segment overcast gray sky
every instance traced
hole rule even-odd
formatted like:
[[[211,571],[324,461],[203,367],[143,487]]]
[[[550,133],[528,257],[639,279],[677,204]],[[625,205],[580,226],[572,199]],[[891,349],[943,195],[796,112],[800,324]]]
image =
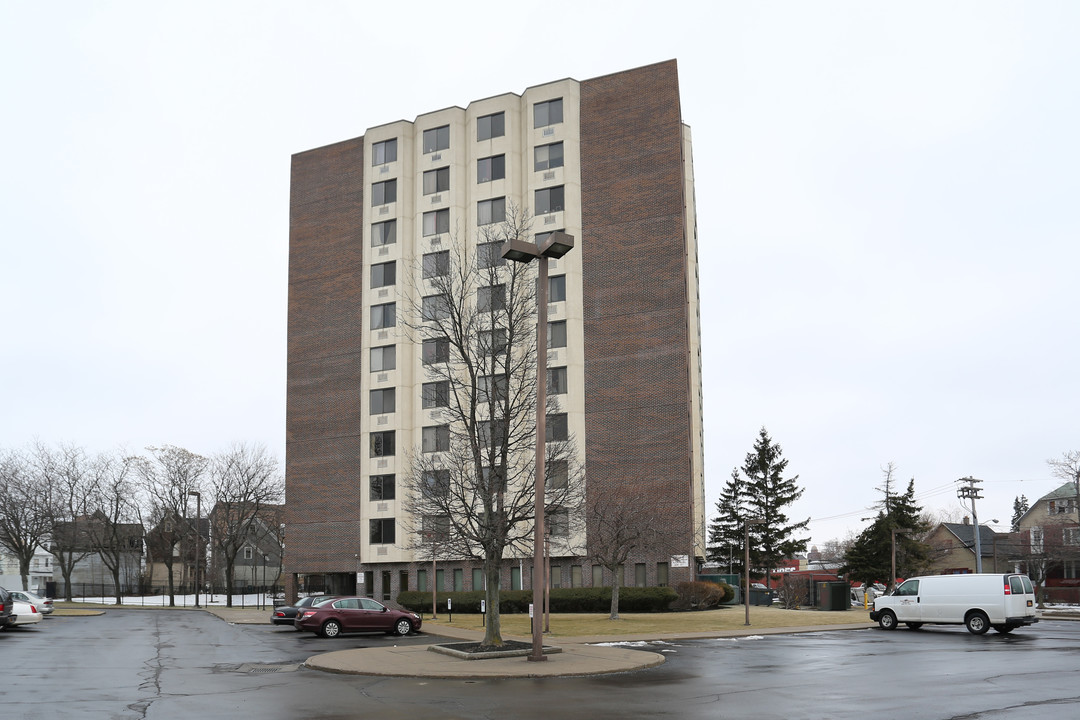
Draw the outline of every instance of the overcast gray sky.
[[[985,480],[979,518],[1008,522],[1014,496],[1036,498],[1057,486],[1044,461],[1080,446],[1079,222],[1077,169],[1080,165],[1080,4],[1072,2],[550,2],[540,3],[0,2],[2,130],[0,297],[0,447],[68,441],[96,450],[170,443],[208,454],[239,441],[264,443],[284,461],[289,168],[291,154],[360,135],[369,127],[566,77],[582,80],[675,57],[679,64],[683,117],[693,131],[702,289],[708,517],[720,489],[764,425],[782,446],[806,493],[792,514],[809,518],[815,544],[859,528],[877,498],[882,466],[893,460],[929,509],[958,512],[955,481],[968,474]]]

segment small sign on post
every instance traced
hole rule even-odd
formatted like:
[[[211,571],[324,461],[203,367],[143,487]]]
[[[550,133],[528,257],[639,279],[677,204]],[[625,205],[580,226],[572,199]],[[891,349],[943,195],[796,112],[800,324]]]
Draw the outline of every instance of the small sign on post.
[[[452,598],[447,597],[448,622],[452,624]]]
[[[480,608],[482,616],[482,627],[486,627],[486,600],[481,598],[480,604]]]

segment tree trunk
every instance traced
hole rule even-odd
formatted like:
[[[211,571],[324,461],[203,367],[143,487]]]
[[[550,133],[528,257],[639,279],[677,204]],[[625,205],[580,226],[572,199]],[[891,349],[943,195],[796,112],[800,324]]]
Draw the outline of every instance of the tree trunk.
[[[503,646],[503,641],[501,634],[501,624],[499,606],[501,571],[501,564],[499,559],[487,556],[484,563],[484,571],[486,580],[485,597],[487,616],[485,626],[485,634],[482,644],[486,646]],[[539,622],[539,617],[534,620]]]
[[[118,560],[114,568],[110,568],[110,571],[113,577],[116,600],[115,605],[122,605],[122,591],[120,579],[120,564]]]
[[[610,615],[609,619],[614,620],[620,619],[619,614],[619,577],[616,569],[611,569],[613,579],[611,597]]]

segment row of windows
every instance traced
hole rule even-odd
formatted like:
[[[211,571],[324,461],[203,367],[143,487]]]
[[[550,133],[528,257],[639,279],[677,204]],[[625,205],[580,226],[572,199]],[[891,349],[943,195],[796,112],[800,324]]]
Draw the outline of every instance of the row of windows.
[[[490,402],[503,403],[507,398],[508,380],[505,375],[479,377],[478,401],[485,404]],[[449,381],[436,381],[422,384],[421,399],[423,409],[432,409],[449,406],[450,394]],[[369,390],[369,409],[371,416],[396,412],[396,388],[390,387]],[[568,390],[568,369],[564,366],[547,368],[547,394],[552,395],[566,394]],[[378,361],[382,366],[379,372],[394,369],[395,346],[385,346],[372,349],[372,361]]]
[[[563,142],[539,146],[534,148],[534,171],[547,170],[564,166]],[[504,154],[477,159],[477,183],[481,184],[505,178],[505,155]],[[423,194],[428,195],[448,191],[450,187],[450,167],[448,166],[423,172]],[[396,201],[396,179],[373,183],[373,207]],[[376,148],[386,143],[376,143]]]
[[[438,452],[448,450],[450,437],[449,425],[423,427],[422,432],[422,452]],[[370,432],[369,457],[388,457],[396,455],[396,430]],[[568,440],[568,417],[565,412],[546,415],[546,425],[545,440],[551,442]],[[498,421],[493,428],[492,421],[483,421],[479,428],[479,435],[485,446],[490,445],[492,436],[504,435]]]
[[[534,207],[536,214],[546,214],[563,210],[565,206],[565,195],[564,186],[555,186],[534,191]],[[477,224],[481,226],[505,221],[506,197],[498,197],[477,202]],[[449,232],[450,222],[450,209],[444,208],[423,213],[422,218],[422,235],[426,237]],[[396,243],[396,220],[372,223],[372,247],[378,247]],[[396,179],[373,184],[372,202],[374,206],[396,202]],[[429,192],[441,192],[443,188],[437,176],[433,176],[432,187],[437,188]],[[428,178],[425,172],[425,194],[428,193]]]
[[[396,478],[394,474],[371,475],[369,481],[369,500],[374,501],[386,501],[396,499]],[[562,490],[568,486],[568,463],[565,459],[547,462],[545,469],[546,477],[545,488],[551,490]],[[423,473],[422,479],[427,491],[435,495],[445,494],[450,488],[450,470],[436,470]],[[484,467],[484,480],[498,480],[496,468]],[[505,479],[500,483],[505,490]]]
[[[545,127],[563,122],[563,102],[561,98],[533,104],[534,128]],[[505,136],[505,112],[498,112],[477,118],[477,142]],[[450,148],[450,125],[424,130],[422,138],[423,153],[428,154]],[[372,165],[375,166],[397,161],[397,138],[372,143]]]
[[[494,312],[504,309],[506,305],[505,285],[484,286],[477,289],[477,309],[481,312]],[[450,307],[446,294],[437,294],[423,297],[421,307],[421,317],[423,321],[434,321],[443,320],[449,317]],[[396,327],[396,302],[372,305],[371,310],[371,329],[376,330]],[[372,266],[372,287],[393,286],[396,273],[394,261],[386,263],[380,263]],[[548,303],[564,302],[566,298],[565,275],[549,276],[548,291]],[[439,276],[434,273],[445,274],[449,262],[448,257],[443,257],[444,253],[432,253],[429,266],[425,268],[425,278]],[[565,347],[565,329],[561,337],[562,345],[551,345],[551,347]]]

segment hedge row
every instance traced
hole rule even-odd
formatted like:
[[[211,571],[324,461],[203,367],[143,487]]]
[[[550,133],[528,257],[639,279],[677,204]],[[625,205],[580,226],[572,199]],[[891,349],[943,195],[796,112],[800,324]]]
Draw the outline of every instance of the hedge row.
[[[550,592],[550,612],[562,613],[609,612],[611,603],[611,587],[590,587],[586,588],[553,588]],[[619,594],[619,612],[663,612],[668,610],[677,597],[676,591],[669,587],[621,587]],[[484,591],[442,592],[437,595],[437,612],[447,612],[446,603],[450,598],[454,611],[464,613],[480,613],[480,600],[486,598]],[[532,590],[501,590],[500,595],[500,614],[527,613],[532,597]],[[404,591],[397,596],[397,603],[416,612],[431,612],[431,593],[427,591]]]

